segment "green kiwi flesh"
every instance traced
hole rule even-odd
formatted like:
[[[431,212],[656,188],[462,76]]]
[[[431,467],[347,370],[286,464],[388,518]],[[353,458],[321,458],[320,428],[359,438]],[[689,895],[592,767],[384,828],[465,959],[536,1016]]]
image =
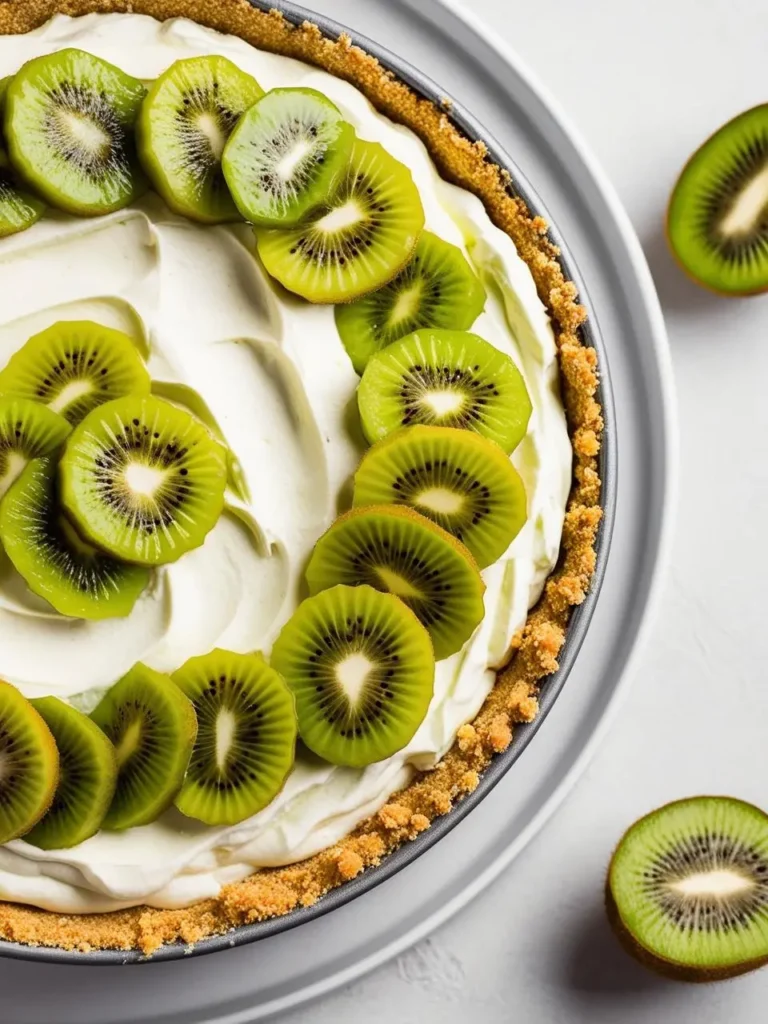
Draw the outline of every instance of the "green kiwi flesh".
[[[69,48],[30,60],[14,75],[6,90],[4,121],[6,141],[12,165],[28,185],[53,206],[79,216],[101,215],[128,206],[147,186],[137,164],[133,132],[135,120],[145,92],[143,84],[111,64],[81,50]]]
[[[60,467],[62,504],[82,535],[90,542],[122,560],[143,565],[157,565],[175,561],[186,552],[201,545],[223,510],[228,467],[226,450],[199,420],[175,405],[150,395],[125,397],[95,408],[73,431],[67,441]]]
[[[429,632],[437,661],[459,651],[485,615],[483,597],[485,588],[476,564],[466,547],[429,519],[404,506],[379,505],[353,509],[340,517],[317,542],[307,568],[306,577],[312,594],[338,584],[353,585],[367,584],[379,590],[395,594],[413,611]]]
[[[55,742],[50,730],[41,716],[14,686],[4,681],[0,681],[0,845],[24,835],[37,823],[51,806],[59,777],[59,757]]]
[[[229,192],[222,170],[222,157],[226,143],[243,113],[264,94],[257,81],[223,56],[207,55],[175,61],[152,85],[143,103],[137,126],[137,139],[142,162],[154,186],[171,209],[191,219],[206,223],[219,223],[239,219],[239,213]]]
[[[271,802],[280,790],[294,762],[297,727],[293,696],[278,673],[268,666],[261,654],[242,654],[216,649],[207,654],[189,659],[171,678],[193,702],[198,722],[198,731],[185,780],[175,802],[181,813],[211,825],[235,824],[255,814]]]
[[[419,424],[469,429],[493,440],[507,453],[512,452],[525,435],[532,409],[524,379],[510,357],[472,332],[441,330],[420,330],[394,342],[371,358],[363,374],[358,390],[358,405],[365,435],[372,444],[400,428]]]
[[[53,801],[48,811],[33,829],[25,835],[25,841],[45,850],[70,848],[88,839],[98,831],[113,798],[117,777],[117,762],[114,748],[106,736],[91,719],[56,697],[50,696],[31,700],[31,704],[42,717],[51,731],[59,753],[60,777]]]
[[[317,755],[334,764],[361,767],[384,759],[408,745],[425,716],[434,691],[434,659],[429,636],[414,614],[397,598],[364,585],[334,587],[303,601],[282,630],[272,650],[271,663],[295,694],[301,740]]]
[[[768,816],[758,808],[736,799],[721,797],[698,797],[667,804],[636,822],[623,836],[611,860],[606,886],[608,918],[628,952],[648,966],[667,975],[688,981],[710,981],[745,973],[768,962]]]
[[[7,555],[32,592],[49,602],[55,610],[66,616],[95,620],[128,615],[149,581],[149,569],[116,560],[83,541],[61,510],[59,500],[57,455],[51,455],[31,461],[7,492],[0,505],[0,540]]]
[[[464,543],[481,568],[490,565],[503,555],[527,520],[527,500],[523,481],[502,449],[494,442],[470,431],[447,427],[414,426],[394,433],[366,452],[355,476],[354,506],[385,504],[407,505],[433,521]]]
[[[424,225],[424,212],[419,194],[409,169],[392,157],[381,145],[355,139],[349,162],[334,191],[303,225],[293,228],[255,227],[259,254],[267,271],[286,288],[313,302],[330,303],[350,301],[383,285],[398,273],[411,257]]]
[[[139,353],[131,338],[122,332],[90,321],[60,321],[31,337],[10,359],[0,373],[0,393],[18,395],[47,406],[75,425],[97,405],[127,394],[143,394],[149,392],[150,378]]]
[[[485,289],[460,249],[429,232],[424,230],[411,259],[394,279],[375,291],[351,303],[336,306],[335,314],[337,329],[357,373],[362,374],[371,356],[397,339],[422,328],[448,328],[463,330],[471,327],[484,308],[486,297]]]
[[[319,91],[307,88],[277,88],[267,93],[244,114],[228,141],[222,159],[223,172],[235,202],[244,218],[255,223],[276,226],[293,226],[325,200],[348,161],[355,133],[333,103]]]
[[[59,449],[72,428],[66,420],[51,409],[27,399],[10,396],[0,396],[0,499],[32,459],[47,455]]]
[[[674,187],[667,214],[667,236],[673,253],[682,267],[695,281],[716,292],[734,296],[753,294],[768,290],[768,104],[763,104],[737,116],[719,129],[690,158]]]
[[[197,723],[193,703],[170,678],[138,663],[109,690],[91,714],[92,719],[115,747],[118,769],[116,791],[103,823],[103,828],[121,830],[150,823],[171,805],[182,784],[196,737]]]
[[[45,209],[45,204],[23,187],[12,167],[6,152],[0,142],[0,239],[4,238],[23,231],[30,227],[39,220]]]

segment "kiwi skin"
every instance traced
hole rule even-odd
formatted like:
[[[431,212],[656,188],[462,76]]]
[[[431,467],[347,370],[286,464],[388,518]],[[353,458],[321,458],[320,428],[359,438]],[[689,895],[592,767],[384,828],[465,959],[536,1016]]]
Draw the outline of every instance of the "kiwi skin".
[[[607,871],[604,892],[605,909],[609,924],[623,949],[635,960],[653,972],[667,978],[696,984],[709,983],[731,979],[758,969],[768,964],[768,955],[723,968],[698,968],[682,964],[659,956],[637,941],[624,924],[613,896],[611,887],[612,869],[621,840],[612,857]],[[701,795],[697,797],[669,802],[640,819],[635,824],[660,811],[680,804],[687,803],[692,799],[718,799],[709,795]],[[747,803],[734,798],[728,798],[743,804]],[[768,816],[766,816],[766,826],[768,829]]]

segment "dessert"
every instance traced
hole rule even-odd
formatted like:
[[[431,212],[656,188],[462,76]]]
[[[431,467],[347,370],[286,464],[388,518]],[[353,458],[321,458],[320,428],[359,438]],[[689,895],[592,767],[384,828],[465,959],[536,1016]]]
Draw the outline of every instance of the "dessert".
[[[230,1],[202,9],[140,3],[143,12],[46,20],[0,9],[0,30],[32,31],[0,40],[0,75],[41,60],[48,75],[62,49],[80,74],[80,105],[68,121],[95,151],[107,143],[82,102],[104,61],[146,89],[136,113],[136,171],[129,137],[119,136],[134,189],[144,173],[155,187],[97,220],[90,200],[79,213],[46,217],[1,243],[0,288],[10,297],[0,329],[0,355],[9,367],[37,335],[85,322],[126,335],[143,370],[115,394],[99,394],[85,354],[38,382],[34,400],[73,424],[60,445],[23,468],[0,507],[0,536],[12,562],[0,580],[0,673],[26,697],[56,696],[100,727],[116,751],[117,787],[99,831],[77,845],[52,851],[17,838],[0,849],[0,934],[20,941],[151,950],[180,937],[187,941],[312,902],[419,832],[473,786],[490,757],[509,743],[513,724],[535,716],[538,681],[554,668],[571,609],[588,588],[600,515],[597,467],[601,425],[594,355],[575,334],[583,315],[547,241],[491,165],[440,118],[358,51]],[[358,501],[381,458],[407,460],[399,497]],[[35,521],[53,570],[43,575],[24,554],[24,520]],[[422,452],[429,431],[456,477],[450,488]],[[311,127],[328,132],[331,171],[318,166]],[[251,155],[267,123],[277,141],[259,166]],[[189,13],[228,32],[147,17]],[[211,98],[230,89],[253,100],[246,108]],[[465,187],[447,184],[434,162]],[[253,226],[234,219],[247,206]]]

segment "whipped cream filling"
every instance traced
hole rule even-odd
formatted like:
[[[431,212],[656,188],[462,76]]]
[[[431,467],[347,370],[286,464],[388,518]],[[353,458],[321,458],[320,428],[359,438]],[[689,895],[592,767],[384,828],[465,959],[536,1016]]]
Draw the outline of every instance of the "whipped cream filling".
[[[128,210],[91,221],[52,213],[25,233],[0,241],[0,366],[35,332],[60,319],[91,319],[126,331],[146,357],[157,393],[186,404],[224,437],[234,456],[226,510],[202,547],[155,573],[152,584],[127,618],[93,622],[62,618],[30,593],[4,557],[0,561],[0,674],[30,697],[53,693],[86,711],[137,660],[167,672],[214,647],[269,653],[273,640],[302,597],[302,571],[314,542],[349,503],[351,478],[365,447],[356,416],[356,376],[335,328],[333,308],[307,304],[276,286],[258,263],[251,231],[244,225],[203,228],[175,216],[152,194]],[[61,912],[103,912],[144,903],[157,907],[181,907],[218,893],[222,885],[249,875],[255,868],[297,862],[339,840],[421,769],[433,766],[451,745],[460,726],[474,717],[492,686],[498,666],[557,560],[571,473],[571,449],[558,387],[556,352],[552,329],[527,267],[509,238],[493,225],[478,198],[441,180],[417,136],[378,114],[354,87],[319,70],[182,20],[160,24],[146,16],[111,14],[72,19],[60,16],[25,37],[0,37],[0,77],[14,73],[24,61],[71,45],[112,61],[137,78],[152,79],[178,58],[215,53],[227,56],[267,88],[307,85],[328,94],[364,140],[379,142],[411,170],[424,203],[427,229],[462,247],[488,290],[488,303],[473,329],[512,358],[524,374],[534,407],[528,434],[512,457],[528,489],[529,520],[503,558],[482,573],[487,586],[484,621],[462,651],[437,665],[435,695],[425,720],[406,750],[362,770],[331,766],[302,752],[281,794],[262,812],[234,827],[210,828],[170,810],[153,824],[122,833],[102,832],[69,851],[41,851],[19,839],[0,847],[0,898]]]

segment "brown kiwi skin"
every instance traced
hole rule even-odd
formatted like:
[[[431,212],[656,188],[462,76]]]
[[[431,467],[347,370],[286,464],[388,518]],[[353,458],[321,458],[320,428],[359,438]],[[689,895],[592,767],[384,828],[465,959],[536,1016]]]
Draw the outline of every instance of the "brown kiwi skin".
[[[615,851],[606,874],[604,890],[605,909],[609,924],[623,949],[635,960],[653,972],[668,979],[697,984],[704,984],[727,980],[752,972],[768,964],[768,956],[763,957],[724,967],[697,968],[660,957],[638,942],[623,922],[611,890],[611,876],[615,855]],[[656,809],[652,813],[683,803],[688,803],[689,797],[683,800],[672,801]],[[708,795],[699,794],[697,798],[714,798]]]

